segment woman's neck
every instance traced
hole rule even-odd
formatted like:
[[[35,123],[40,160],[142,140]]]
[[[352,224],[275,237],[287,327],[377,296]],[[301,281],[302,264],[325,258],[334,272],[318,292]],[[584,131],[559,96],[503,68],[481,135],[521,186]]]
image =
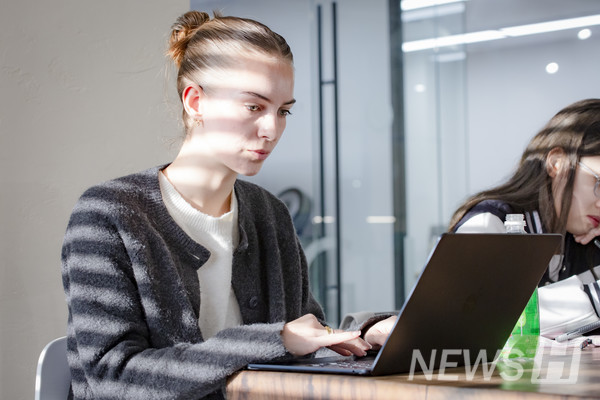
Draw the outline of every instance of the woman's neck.
[[[188,161],[184,158],[177,157],[163,172],[166,177],[183,198],[192,206],[205,214],[218,217],[230,211],[231,196],[233,188],[237,175],[230,171],[227,173],[221,173],[205,166]]]

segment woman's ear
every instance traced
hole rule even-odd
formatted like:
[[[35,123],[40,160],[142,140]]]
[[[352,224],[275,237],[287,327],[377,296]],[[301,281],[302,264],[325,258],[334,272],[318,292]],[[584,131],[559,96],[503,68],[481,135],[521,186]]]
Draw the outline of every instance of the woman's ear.
[[[554,147],[548,154],[546,158],[546,169],[548,174],[551,178],[555,178],[566,165],[567,161],[568,163],[567,157],[563,149],[559,147]]]
[[[183,91],[182,96],[182,100],[183,106],[188,116],[193,120],[197,120],[202,118],[201,100],[204,96],[203,87],[193,84],[186,87]]]

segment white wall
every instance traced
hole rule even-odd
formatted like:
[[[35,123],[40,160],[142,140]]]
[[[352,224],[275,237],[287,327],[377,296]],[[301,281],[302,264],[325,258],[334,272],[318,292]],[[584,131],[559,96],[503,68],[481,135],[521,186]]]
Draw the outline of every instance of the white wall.
[[[60,275],[60,253],[62,238],[71,209],[81,192],[94,183],[170,160],[178,146],[171,143],[180,136],[179,113],[176,100],[166,105],[167,94],[174,87],[166,83],[164,50],[168,32],[176,17],[190,8],[188,0],[150,2],[139,0],[120,1],[60,0],[33,2],[5,0],[0,5],[0,165],[1,173],[0,219],[0,399],[32,399],[34,391],[35,368],[39,352],[47,342],[56,337],[65,335],[67,314]]]

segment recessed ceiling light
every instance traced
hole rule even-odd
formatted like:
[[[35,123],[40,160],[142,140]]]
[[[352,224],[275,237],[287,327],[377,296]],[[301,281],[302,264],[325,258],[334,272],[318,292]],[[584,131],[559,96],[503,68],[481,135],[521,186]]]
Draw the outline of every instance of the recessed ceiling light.
[[[559,71],[559,66],[556,62],[552,62],[546,65],[546,72],[549,74],[553,74]]]
[[[590,29],[586,28],[587,29],[583,29],[578,32],[578,38],[582,40],[589,39],[587,38],[591,37],[592,33]]]

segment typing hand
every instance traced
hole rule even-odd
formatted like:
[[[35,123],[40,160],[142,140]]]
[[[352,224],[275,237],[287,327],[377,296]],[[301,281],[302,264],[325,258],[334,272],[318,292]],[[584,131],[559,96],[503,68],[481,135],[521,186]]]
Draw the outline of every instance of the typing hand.
[[[361,331],[349,331],[331,330],[330,334],[328,329],[321,325],[315,316],[311,314],[307,314],[295,320],[285,324],[282,333],[283,344],[290,353],[297,356],[305,355],[313,352],[323,347],[327,347],[340,354],[346,356],[353,354],[362,357],[371,346],[360,338]]]
[[[397,316],[392,316],[384,320],[378,322],[368,329],[364,336],[366,341],[376,350],[382,346],[389,335],[395,323]]]

